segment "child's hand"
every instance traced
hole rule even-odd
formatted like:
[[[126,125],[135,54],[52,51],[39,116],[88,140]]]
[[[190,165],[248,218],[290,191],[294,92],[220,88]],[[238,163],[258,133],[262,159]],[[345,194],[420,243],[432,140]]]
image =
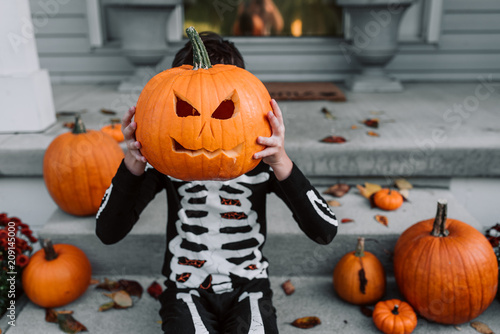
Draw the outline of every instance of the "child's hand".
[[[127,151],[125,155],[124,163],[130,172],[135,175],[140,175],[144,173],[145,167],[147,162],[146,158],[142,155],[140,151],[141,145],[136,139],[135,134],[137,127],[137,123],[132,121],[132,119],[135,114],[136,107],[131,107],[128,111],[124,116],[122,120],[122,131],[124,135],[124,140],[127,147]]]
[[[258,137],[257,140],[258,144],[268,146],[263,150],[254,154],[254,159],[263,159],[264,162],[271,166],[278,180],[284,180],[291,174],[293,163],[287,155],[284,146],[285,128],[281,111],[276,101],[272,99],[271,104],[273,111],[269,111],[267,115],[272,131],[271,137]]]

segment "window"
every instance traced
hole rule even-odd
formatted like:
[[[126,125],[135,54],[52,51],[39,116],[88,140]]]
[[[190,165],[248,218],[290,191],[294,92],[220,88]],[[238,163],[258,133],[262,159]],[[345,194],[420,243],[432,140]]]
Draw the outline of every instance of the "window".
[[[185,11],[184,28],[194,26],[199,31],[212,31],[224,36],[283,36],[287,37],[314,36],[321,36],[340,37],[342,33],[342,9],[335,4],[335,0],[184,0]]]

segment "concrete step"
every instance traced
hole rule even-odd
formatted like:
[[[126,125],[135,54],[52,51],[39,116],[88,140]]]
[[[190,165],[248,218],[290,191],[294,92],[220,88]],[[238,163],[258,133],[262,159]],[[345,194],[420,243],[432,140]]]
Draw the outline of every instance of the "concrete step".
[[[343,206],[333,208],[338,219],[350,218],[355,221],[351,223],[339,223],[339,232],[331,244],[325,246],[319,245],[308,239],[293,220],[291,212],[277,196],[271,195],[268,200],[268,233],[263,252],[270,262],[270,274],[290,276],[313,275],[330,275],[336,262],[347,252],[355,248],[357,237],[362,236],[371,240],[366,242],[366,249],[376,255],[383,263],[389,273],[392,271],[391,252],[399,236],[406,228],[419,221],[432,218],[435,214],[438,199],[444,198],[448,200],[448,216],[466,222],[481,231],[482,227],[455,199],[448,189],[420,188],[411,190],[409,202],[405,202],[397,211],[389,212],[371,208],[367,199],[361,196],[356,189],[351,189],[349,193],[338,200]],[[52,239],[56,243],[67,243],[76,245],[86,252],[92,264],[94,274],[115,273],[137,275],[155,275],[160,272],[165,250],[166,203],[165,192],[159,194],[145,210],[134,228],[123,240],[113,245],[105,245],[95,236],[95,219],[91,217],[74,217],[57,209],[39,232],[40,237]],[[374,220],[375,214],[385,214],[389,221],[388,228]],[[319,192],[323,192],[324,187],[318,187]],[[334,197],[324,196],[329,199]]]
[[[296,328],[290,325],[295,319],[306,316],[316,316],[320,318],[321,324],[307,331],[307,333],[323,334],[332,333],[364,334],[369,333],[380,333],[373,324],[372,319],[362,315],[359,307],[347,303],[339,299],[333,291],[331,276],[322,275],[320,276],[272,276],[270,280],[274,292],[273,303],[277,311],[279,332],[283,334],[295,334],[304,333],[303,329]],[[91,286],[83,296],[76,301],[59,309],[72,310],[74,318],[86,326],[89,332],[95,334],[134,333],[144,333],[148,334],[161,333],[160,317],[158,313],[161,304],[145,292],[142,298],[131,308],[123,310],[110,310],[106,312],[98,312],[99,306],[110,300],[98,290]],[[61,331],[56,324],[45,322],[45,311],[29,301],[22,310],[18,310],[15,327],[10,327],[4,323],[1,329],[8,334],[60,334]],[[413,333],[418,334],[436,333],[447,334],[457,334],[457,328],[453,326],[436,324],[419,317],[417,327]],[[496,299],[485,312],[475,319],[486,324],[495,332],[500,332],[500,302]],[[145,289],[154,281],[161,283],[162,278],[155,275],[124,276],[108,273],[111,275],[94,276],[99,279],[106,277],[112,279],[129,279],[138,281]],[[388,285],[384,299],[401,298],[393,278],[388,276]],[[280,287],[282,283],[290,278],[296,289],[294,294],[287,296]],[[459,326],[460,333],[469,334],[478,333],[466,322]]]
[[[319,176],[389,176],[400,175],[417,177],[440,176],[452,177],[461,176],[483,176],[500,177],[500,124],[497,113],[500,90],[496,90],[490,99],[483,100],[473,111],[464,101],[476,90],[476,83],[418,83],[405,85],[405,91],[397,94],[372,94],[348,92],[348,100],[344,103],[320,101],[280,102],[286,128],[286,151],[308,177]],[[121,117],[128,107],[135,103],[136,97],[118,93],[115,85],[66,86],[53,88],[58,111],[72,111],[88,110],[81,116],[89,129],[100,129],[112,117]],[[22,134],[0,134],[0,175],[42,175],[42,163],[45,150],[56,136],[69,130],[61,125],[74,120],[74,116],[60,116],[57,123],[42,133]],[[320,140],[329,135],[344,136],[348,142],[342,144],[322,144]],[[369,118],[379,118],[379,129],[373,129],[360,123]],[[104,115],[98,111],[102,108],[114,109],[119,113],[115,116]],[[323,107],[328,109],[335,119],[327,119],[321,111]],[[371,129],[381,136],[374,137],[367,134]]]

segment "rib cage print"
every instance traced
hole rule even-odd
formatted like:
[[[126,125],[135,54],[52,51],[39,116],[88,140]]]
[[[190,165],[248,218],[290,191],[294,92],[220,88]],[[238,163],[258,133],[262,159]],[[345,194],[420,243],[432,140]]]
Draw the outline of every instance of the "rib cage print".
[[[175,222],[177,234],[171,241],[169,245],[169,250],[173,255],[170,265],[171,270],[170,279],[175,282],[178,288],[212,288],[215,293],[220,293],[232,290],[231,275],[250,279],[267,277],[268,262],[264,261],[259,247],[264,243],[265,237],[260,232],[261,227],[257,220],[257,214],[252,208],[249,198],[252,194],[252,190],[243,184],[253,185],[265,182],[269,179],[269,174],[261,173],[255,176],[243,175],[230,181],[185,182],[173,179],[173,182],[181,182],[178,192],[181,197],[181,208],[178,213],[179,219]]]

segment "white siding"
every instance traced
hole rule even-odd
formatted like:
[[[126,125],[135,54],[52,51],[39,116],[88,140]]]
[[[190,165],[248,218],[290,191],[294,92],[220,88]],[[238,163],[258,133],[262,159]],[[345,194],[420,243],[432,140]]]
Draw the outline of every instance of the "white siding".
[[[496,79],[500,74],[500,0],[445,0],[440,39],[437,45],[418,43],[402,43],[398,54],[387,68],[392,74],[405,81],[448,80],[474,80],[481,75],[492,74]],[[91,82],[116,81],[132,73],[133,68],[117,48],[92,49],[89,42],[85,0],[64,0],[65,4],[61,4],[56,0],[30,0],[41,66],[49,70],[53,81],[58,82],[75,82],[82,81]],[[346,76],[356,72],[358,67],[355,61],[348,62],[339,45],[340,41],[335,39],[321,38],[306,40],[297,40],[291,45],[283,39],[276,38],[254,41],[245,45],[238,39],[233,39],[244,55],[248,69],[264,80],[309,80],[342,81]],[[158,68],[168,68],[175,52],[184,43],[176,43],[160,64]],[[48,7],[42,4],[53,4]]]

